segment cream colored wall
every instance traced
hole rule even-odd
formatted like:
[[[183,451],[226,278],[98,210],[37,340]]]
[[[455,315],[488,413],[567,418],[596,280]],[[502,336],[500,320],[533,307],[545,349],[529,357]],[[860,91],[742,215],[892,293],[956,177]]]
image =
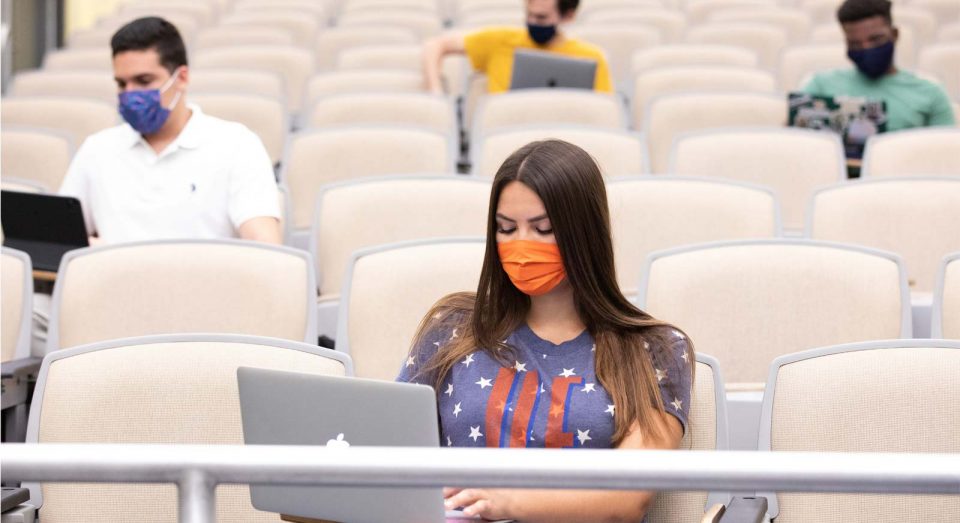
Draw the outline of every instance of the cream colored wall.
[[[74,30],[90,28],[101,17],[114,12],[120,4],[124,3],[129,0],[66,0],[64,8],[64,31],[67,38]]]

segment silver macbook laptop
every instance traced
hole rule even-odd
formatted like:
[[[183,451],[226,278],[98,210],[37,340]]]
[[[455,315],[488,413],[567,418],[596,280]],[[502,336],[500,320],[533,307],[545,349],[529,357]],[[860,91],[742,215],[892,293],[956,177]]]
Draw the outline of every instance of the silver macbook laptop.
[[[592,90],[594,86],[597,66],[596,60],[573,58],[555,53],[525,50],[518,49],[514,54],[512,76],[510,90],[537,88],[571,88]]]
[[[322,376],[242,367],[237,372],[245,444],[268,445],[385,446],[439,447],[439,434],[435,393],[432,388],[420,385],[351,378]],[[441,488],[296,487],[286,486],[250,486],[252,505],[260,510],[296,516],[329,520],[345,523],[442,523],[447,519],[474,519],[457,512],[445,512]]]

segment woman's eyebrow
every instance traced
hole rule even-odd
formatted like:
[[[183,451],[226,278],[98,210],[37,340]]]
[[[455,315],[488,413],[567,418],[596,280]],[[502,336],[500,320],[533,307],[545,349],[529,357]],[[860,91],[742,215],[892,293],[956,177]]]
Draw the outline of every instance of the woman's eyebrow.
[[[547,214],[544,214],[528,219],[527,222],[530,223],[541,221],[548,218]],[[515,223],[518,221],[496,212],[496,218],[513,223]]]

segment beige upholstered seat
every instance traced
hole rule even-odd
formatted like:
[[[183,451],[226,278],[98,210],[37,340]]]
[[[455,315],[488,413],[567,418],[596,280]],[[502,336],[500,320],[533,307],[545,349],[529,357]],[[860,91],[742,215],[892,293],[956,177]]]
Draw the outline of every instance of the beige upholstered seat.
[[[586,25],[572,29],[575,36],[601,48],[606,56],[612,79],[617,86],[626,82],[630,74],[631,61],[633,53],[640,50],[658,46],[662,40],[660,30],[655,27],[647,27],[635,24],[617,23],[612,23]]]
[[[768,24],[753,22],[717,22],[691,28],[686,33],[686,41],[690,43],[735,45],[747,48],[756,52],[759,58],[761,66],[771,70],[775,67],[781,51],[788,43],[788,37],[782,28]]]
[[[98,49],[102,53],[109,47],[111,39],[116,30],[112,27],[95,27],[86,29],[73,31],[66,40],[66,48],[73,50],[76,49]]]
[[[13,96],[50,96],[93,99],[111,104],[117,104],[118,94],[117,86],[110,74],[106,72],[88,71],[54,70],[22,71],[14,75],[9,94]]]
[[[946,23],[940,27],[937,34],[936,41],[941,42],[960,42],[960,21],[952,23]]]
[[[476,111],[471,136],[478,137],[495,130],[518,125],[561,124],[584,125],[616,129],[625,129],[624,108],[616,96],[588,91],[568,89],[525,89],[496,95],[488,95],[482,99]]]
[[[26,253],[5,247],[0,255],[0,274],[2,281],[0,288],[2,292],[2,325],[0,325],[0,349],[2,357],[0,361],[5,362],[30,356],[31,328],[33,289],[32,266],[30,258]]]
[[[702,45],[694,44],[674,44],[658,46],[654,48],[637,51],[633,56],[631,69],[633,73],[641,73],[655,68],[683,66],[722,66],[752,68],[758,67],[758,59],[755,52],[737,46],[706,44]]]
[[[926,46],[920,52],[918,63],[918,69],[931,72],[943,83],[944,88],[949,96],[954,99],[960,99],[960,42],[943,43]]]
[[[780,57],[779,80],[781,89],[785,91],[795,91],[801,89],[804,83],[811,75],[830,70],[850,67],[850,63],[846,55],[846,51],[844,45],[824,44],[813,44],[793,46],[786,48]]]
[[[222,119],[243,124],[256,134],[263,143],[273,164],[278,164],[283,156],[283,148],[289,127],[284,106],[280,101],[262,96],[243,94],[197,94],[191,95],[190,100],[200,106],[203,112]]]
[[[681,175],[712,176],[764,185],[775,190],[783,208],[783,224],[786,229],[796,231],[803,230],[806,205],[812,192],[818,187],[839,182],[847,178],[842,143],[835,135],[801,129],[731,128],[700,131],[679,136],[674,143],[669,172]]]
[[[592,13],[578,13],[578,18],[586,26],[612,23],[623,24],[635,24],[659,29],[665,42],[676,42],[680,40],[687,26],[687,20],[683,13],[671,9],[655,8],[647,6],[598,10]]]
[[[459,291],[476,292],[486,244],[482,238],[420,241],[378,246],[354,253],[343,286],[337,340],[337,349],[351,355],[357,377],[387,380],[395,380],[406,357],[419,324],[432,305],[444,296]]]
[[[648,255],[659,250],[710,241],[776,237],[780,232],[779,206],[773,192],[766,189],[728,181],[677,177],[650,177],[613,178],[606,183],[617,274],[622,292],[628,296],[636,295],[641,272]]]
[[[310,110],[306,126],[316,128],[339,125],[354,124],[389,124],[417,126],[453,136],[457,125],[455,109],[451,101],[445,97],[419,93],[398,93],[394,94],[363,93],[352,95],[340,95],[321,98]]]
[[[934,287],[936,268],[945,255],[960,249],[960,178],[911,177],[913,178],[867,180],[833,186],[816,191],[811,201],[806,234],[815,239],[860,244],[897,253],[905,260],[913,292],[931,292]]]
[[[594,0],[578,8],[578,15],[591,16],[597,13],[604,12],[610,10],[618,10],[630,8],[650,8],[652,9],[659,8],[665,3],[660,0]]]
[[[420,41],[438,34],[442,31],[442,24],[440,18],[435,14],[416,12],[406,12],[399,10],[392,9],[380,11],[351,13],[338,18],[338,27],[391,26],[412,31]]]
[[[274,27],[252,27],[245,25],[226,25],[205,29],[197,35],[195,45],[196,49],[202,49],[243,45],[290,45],[294,44],[293,36],[282,29]]]
[[[337,70],[378,69],[396,69],[417,72],[422,72],[422,46],[415,44],[383,44],[350,48],[342,50],[339,54],[335,66]]]
[[[311,52],[299,46],[269,45],[251,45],[209,49],[200,51],[192,59],[192,63],[197,69],[212,68],[233,68],[263,71],[279,74],[283,79],[286,89],[287,105],[292,112],[300,111],[306,79],[310,77],[313,66],[313,57]]]
[[[684,7],[687,17],[691,24],[698,24],[706,22],[717,12],[736,8],[745,9],[754,9],[771,7],[771,2],[764,0],[689,0]]]
[[[933,337],[960,340],[960,250],[945,257],[939,269],[937,283],[934,293],[933,320],[931,332]]]
[[[670,152],[675,138],[684,133],[704,129],[738,126],[784,126],[787,119],[787,104],[784,96],[768,94],[726,93],[689,93],[661,96],[653,100],[645,111],[645,119],[641,127],[648,141],[651,159],[651,170],[654,174],[667,172]],[[640,127],[640,122],[635,122],[636,126]]]
[[[345,269],[350,257],[355,251],[377,245],[404,241],[453,236],[481,236],[485,234],[490,191],[490,183],[486,180],[449,176],[399,176],[346,182],[323,187],[317,199],[316,216],[313,226],[311,250],[317,263],[321,300],[336,299],[340,291]]]
[[[61,131],[69,135],[73,144],[80,145],[89,135],[117,124],[119,117],[116,107],[102,102],[80,98],[52,97],[17,97],[3,99],[1,117],[3,126],[19,126],[47,128]]]
[[[191,70],[190,77],[188,100],[193,101],[195,94],[229,94],[250,95],[268,98],[280,102],[286,106],[286,90],[282,76],[276,73],[258,70],[208,68],[199,70]]]
[[[493,26],[522,27],[525,20],[524,13],[515,2],[511,8],[502,10],[486,10],[467,12],[460,17],[454,27],[455,30],[459,30],[481,28]]]
[[[313,44],[320,28],[320,23],[316,17],[310,16],[304,16],[304,12],[294,9],[270,9],[252,10],[238,11],[223,17],[219,23],[223,26],[236,26],[258,28],[274,28],[288,33],[293,37],[294,45],[303,48],[308,48]]]
[[[315,283],[313,263],[306,253],[288,248],[235,240],[203,241],[172,240],[125,244],[73,251],[65,256],[54,292],[48,341],[48,351],[111,339],[156,334],[210,332],[248,334],[315,343]]]
[[[898,258],[891,254],[857,247],[800,240],[747,240],[698,245],[657,252],[649,258],[640,287],[638,305],[655,317],[681,326],[696,344],[698,350],[714,355],[720,362],[728,383],[763,383],[770,363],[777,356],[811,348],[848,342],[906,337],[911,332],[909,303],[905,272]]]
[[[318,70],[332,69],[341,51],[357,47],[376,45],[413,45],[417,43],[417,37],[411,30],[389,26],[359,26],[357,27],[336,27],[325,30],[319,34],[315,43],[315,52]]]
[[[690,408],[688,418],[688,430],[679,444],[679,450],[690,450],[703,451],[724,450],[728,449],[726,404],[723,380],[719,363],[714,357],[697,352]],[[683,523],[700,521],[705,509],[713,503],[726,501],[722,494],[719,499],[702,492],[659,492],[647,514],[647,520],[653,523]]]
[[[901,69],[912,70],[916,64],[917,36],[912,27],[898,25],[898,37],[895,50],[895,62]],[[824,44],[843,45],[845,40],[842,29],[833,17],[831,20],[814,27],[811,31],[808,43],[813,44]]]
[[[610,129],[600,129],[588,127],[555,125],[540,125],[509,128],[480,137],[472,149],[472,169],[474,174],[487,177],[493,177],[506,158],[515,151],[530,142],[552,138],[567,141],[584,149],[597,161],[604,176],[617,176],[631,174],[641,174],[647,172],[645,145],[641,137],[635,133]]]
[[[172,1],[162,2],[131,3],[120,7],[119,15],[130,19],[134,19],[149,16],[157,16],[167,18],[188,18],[193,19],[196,25],[200,27],[212,24],[218,14],[213,3],[202,2]]]
[[[194,16],[188,13],[174,12],[168,11],[162,15],[168,21],[175,26],[186,44],[189,45],[195,35],[201,26],[199,20]],[[120,13],[100,18],[97,22],[95,28],[107,30],[115,32],[125,25],[142,16],[140,13]],[[105,51],[109,58],[110,54],[108,47],[101,52]],[[156,4],[161,2],[153,2]]]
[[[241,445],[243,438],[237,380],[237,368],[248,367],[333,376],[351,376],[351,363],[347,356],[306,343],[237,335],[184,335],[180,334],[109,341],[49,354],[42,367],[32,407],[28,441],[34,443],[119,443]],[[175,485],[49,483],[34,491],[30,503],[38,505],[44,522],[109,521],[177,521],[177,490]],[[217,522],[279,521],[279,515],[256,510],[252,507],[246,485],[225,485],[217,488]]]
[[[938,20],[945,21],[957,20],[960,16],[960,6],[954,0],[913,0],[908,4],[912,7],[924,9],[931,12]]]
[[[45,54],[42,70],[76,70],[97,71],[109,74],[112,70],[112,63],[111,54],[108,48],[96,48],[73,48],[49,51]]]
[[[908,26],[916,32],[920,40],[925,43],[929,43],[936,40],[938,20],[934,13],[929,10],[913,5],[900,2],[893,6],[892,11],[892,17],[898,27],[903,26]]]
[[[3,176],[0,180],[0,188],[6,190],[33,193],[42,193],[49,192],[44,186],[36,182],[8,176]]]
[[[234,12],[258,11],[281,10],[285,11],[296,10],[309,15],[319,21],[324,19],[328,14],[328,2],[313,0],[236,0],[233,4]]]
[[[386,10],[401,10],[436,15],[438,14],[438,3],[434,0],[348,0],[344,2],[341,11],[341,15],[368,12],[378,12]]]
[[[934,453],[960,453],[960,411],[955,404],[960,391],[960,342],[937,340],[892,340],[830,347],[789,355],[777,360],[771,368],[768,386],[769,397],[764,399],[760,450],[805,452]],[[890,523],[951,522],[960,511],[960,495],[789,493],[767,494],[769,504],[768,513],[775,523],[822,521],[841,521],[855,523]]]
[[[0,157],[0,170],[5,178],[10,177],[37,183],[47,191],[53,192],[59,189],[68,168],[73,153],[73,149],[70,138],[65,133],[49,130],[5,125],[0,135],[0,147],[3,151]],[[7,100],[3,108],[5,113]]]
[[[775,80],[772,74],[761,69],[720,66],[695,66],[687,65],[653,69],[637,74],[633,80],[633,94],[631,100],[634,123],[643,121],[645,108],[650,101],[660,95],[692,91],[701,92],[728,92],[771,93],[775,91]]]
[[[438,173],[443,174],[453,172],[455,158],[451,136],[419,128],[376,126],[352,126],[348,127],[302,132],[291,139],[284,164],[282,179],[290,190],[292,204],[291,223],[294,228],[304,230],[310,226],[315,201],[321,187],[327,183],[379,175]]]
[[[306,88],[306,94],[305,107],[309,107],[322,97],[334,95],[342,95],[365,93],[420,93],[425,92],[425,88],[422,74],[410,71],[396,70],[351,70],[323,73],[317,74],[310,78]]]
[[[880,135],[868,140],[864,152],[863,175],[872,177],[889,176],[934,175],[960,176],[960,129],[953,127],[939,127],[906,130]]]
[[[750,7],[733,7],[713,12],[710,16],[710,22],[756,22],[771,25],[779,28],[787,34],[790,41],[797,43],[805,41],[812,27],[812,22],[810,16],[800,9],[784,7],[769,7],[762,9],[757,9],[755,5]]]

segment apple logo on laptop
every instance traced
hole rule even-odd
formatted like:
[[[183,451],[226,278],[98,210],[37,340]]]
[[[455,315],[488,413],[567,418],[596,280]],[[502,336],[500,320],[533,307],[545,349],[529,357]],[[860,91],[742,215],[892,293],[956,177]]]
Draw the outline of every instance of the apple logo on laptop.
[[[344,433],[339,433],[336,439],[330,439],[326,444],[327,447],[349,447],[350,445],[348,441],[344,440]]]

